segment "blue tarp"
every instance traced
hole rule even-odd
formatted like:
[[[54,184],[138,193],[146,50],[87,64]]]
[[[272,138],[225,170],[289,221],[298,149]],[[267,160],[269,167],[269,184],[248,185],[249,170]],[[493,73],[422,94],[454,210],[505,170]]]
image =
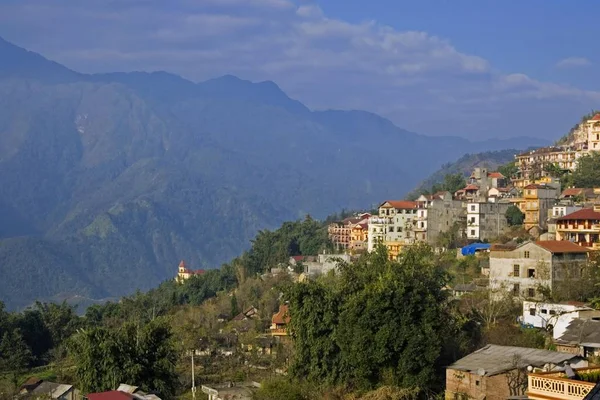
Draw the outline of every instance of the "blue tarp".
[[[469,255],[473,255],[478,251],[485,250],[489,250],[491,246],[491,244],[479,243],[474,243],[469,245],[465,246],[461,249],[461,254],[465,256]]]

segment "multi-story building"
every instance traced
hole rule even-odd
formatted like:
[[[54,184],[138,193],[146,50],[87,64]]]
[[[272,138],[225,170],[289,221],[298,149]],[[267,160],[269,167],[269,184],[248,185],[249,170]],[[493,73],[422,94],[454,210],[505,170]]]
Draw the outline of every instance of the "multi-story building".
[[[587,148],[588,152],[591,151],[600,151],[600,113],[597,113],[589,120],[585,124],[585,128],[587,132]]]
[[[192,277],[192,276],[201,275],[205,273],[205,270],[201,269],[197,270],[194,270],[188,269],[184,260],[181,260],[178,267],[178,273],[176,279],[180,283]]]
[[[565,146],[561,147],[550,147],[540,148],[516,155],[516,163],[519,170],[517,174],[517,178],[513,180],[513,184],[517,187],[523,188],[528,185],[533,184],[540,179],[549,175],[546,169],[547,166],[552,164],[563,170],[575,170],[577,163],[577,159],[583,155],[583,153],[570,146]]]
[[[328,235],[330,240],[337,249],[342,251],[347,249],[350,247],[351,241],[352,228],[357,224],[366,224],[371,214],[363,213],[358,215],[346,218],[339,222],[331,223],[328,227]]]
[[[507,228],[508,224],[506,216],[506,212],[512,203],[504,202],[490,203],[486,202],[466,203],[467,212],[466,216],[467,220],[466,233],[466,237],[471,240],[487,240],[499,237],[502,232]]]
[[[600,249],[600,205],[596,205],[592,208],[585,208],[563,216],[558,218],[556,228],[556,239],[568,241],[578,244],[578,245],[595,249]]]
[[[365,220],[351,226],[350,241],[348,248],[350,252],[354,254],[366,251],[368,242],[368,229],[369,225],[368,223],[368,219]]]
[[[547,220],[548,210],[553,207],[558,196],[558,189],[555,187],[543,184],[531,184],[523,187],[523,198],[519,199],[517,203],[521,211],[525,214],[524,227],[528,230],[535,227],[545,230],[547,227]]]
[[[492,290],[500,292],[505,291],[511,292],[516,297],[524,297],[534,299],[539,298],[538,288],[542,286],[552,289],[563,279],[578,279],[581,269],[587,262],[589,249],[567,241],[539,241],[537,242],[527,242],[516,247],[494,246],[490,249],[489,285]]]
[[[422,241],[427,241],[430,245],[435,246],[441,233],[447,232],[454,228],[455,223],[463,227],[466,222],[466,216],[465,203],[458,200],[453,200],[451,194],[433,199],[423,211],[424,221],[417,220],[417,226],[415,231],[416,239]],[[424,231],[419,230],[421,226],[424,226]],[[459,232],[463,232],[462,227]],[[422,210],[417,211],[420,214]]]
[[[385,201],[379,207],[379,212],[378,216],[372,216],[369,220],[367,247],[368,252],[372,252],[379,243],[384,244],[387,242],[400,242],[408,244],[412,243],[414,240],[413,226],[417,216],[418,203],[414,201]]]

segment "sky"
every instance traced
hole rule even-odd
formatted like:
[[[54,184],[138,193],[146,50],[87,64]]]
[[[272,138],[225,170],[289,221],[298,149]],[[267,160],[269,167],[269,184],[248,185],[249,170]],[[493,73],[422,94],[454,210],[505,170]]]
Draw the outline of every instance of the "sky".
[[[144,71],[165,70],[197,82],[227,74],[254,81],[273,80],[291,97],[299,100],[312,109],[357,109],[371,111],[386,117],[402,128],[428,135],[457,135],[472,139],[503,138],[527,136],[553,140],[563,135],[585,114],[600,107],[600,80],[596,77],[600,64],[600,25],[595,20],[598,3],[594,0],[566,1],[530,0],[410,0],[168,0],[0,0],[0,37],[82,72]]]

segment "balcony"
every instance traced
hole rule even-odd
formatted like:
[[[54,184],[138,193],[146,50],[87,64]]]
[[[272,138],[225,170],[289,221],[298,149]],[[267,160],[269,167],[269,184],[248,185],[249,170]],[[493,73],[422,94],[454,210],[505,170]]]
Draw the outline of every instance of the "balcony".
[[[279,328],[275,329],[270,329],[265,332],[273,336],[286,336],[288,335],[287,330],[286,328]]]
[[[549,373],[528,373],[528,386],[527,397],[532,400],[546,400],[553,399],[576,400],[582,400],[594,387],[596,383],[587,382],[578,380],[574,380],[566,378],[564,373],[551,372]],[[576,373],[581,373],[590,372],[593,370],[597,371],[597,368],[591,368],[587,369],[577,369]]]

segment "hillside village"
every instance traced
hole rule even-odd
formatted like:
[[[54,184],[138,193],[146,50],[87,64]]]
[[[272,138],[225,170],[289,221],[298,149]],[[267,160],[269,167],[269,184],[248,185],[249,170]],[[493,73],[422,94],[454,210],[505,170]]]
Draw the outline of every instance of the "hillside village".
[[[598,399],[600,395],[600,277],[598,273],[600,242],[600,188],[569,186],[569,175],[599,146],[600,113],[581,124],[563,145],[516,155],[514,164],[494,171],[478,166],[469,176],[456,178],[452,189],[423,193],[413,200],[383,200],[376,209],[350,213],[321,222],[307,216],[304,220],[284,223],[280,230],[259,232],[250,250],[217,270],[194,269],[181,259],[175,278],[148,292],[127,297],[118,302],[90,307],[80,318],[67,306],[37,304],[23,313],[6,313],[0,305],[0,367],[12,383],[0,388],[0,398],[119,400],[155,400],[177,398],[225,400],[326,398],[344,400],[439,398],[454,399]],[[54,339],[40,350],[36,328]],[[17,356],[5,359],[1,352],[13,347]],[[147,354],[161,354],[169,362],[147,358]]]

